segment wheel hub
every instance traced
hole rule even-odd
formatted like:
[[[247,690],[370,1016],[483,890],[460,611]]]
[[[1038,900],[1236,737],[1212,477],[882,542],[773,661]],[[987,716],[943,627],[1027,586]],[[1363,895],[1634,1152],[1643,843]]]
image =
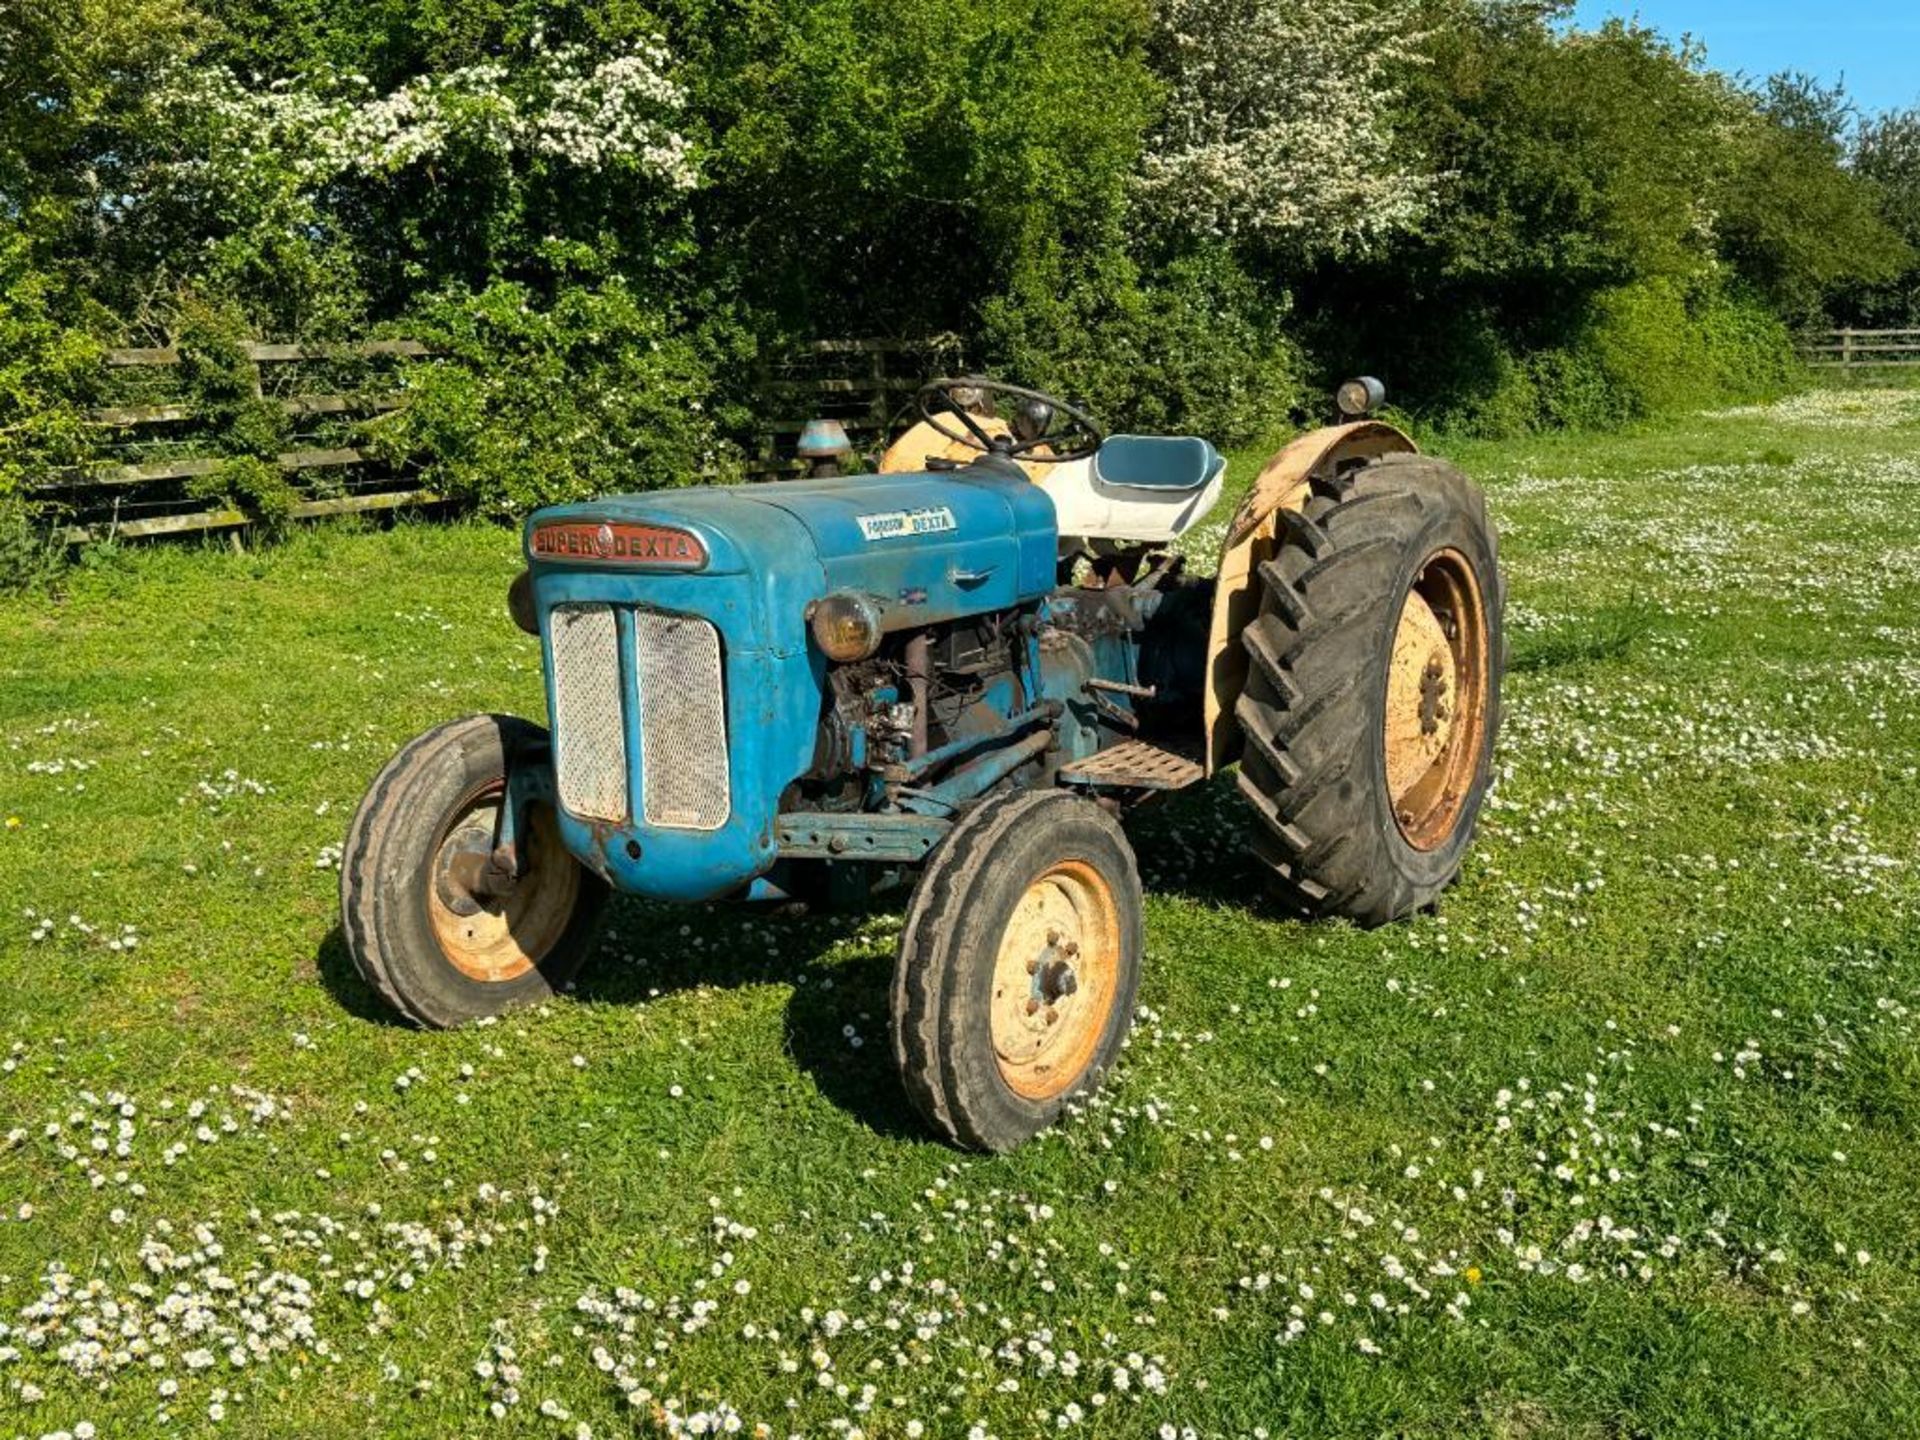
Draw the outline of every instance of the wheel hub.
[[[1044,1034],[1059,1023],[1063,1009],[1079,989],[1079,979],[1071,961],[1080,954],[1078,942],[1065,938],[1058,929],[1048,931],[1045,945],[1038,956],[1028,961],[1026,968],[1030,981],[1024,1007],[1025,1028],[1035,1034]]]
[[[1042,875],[1024,892],[1004,932],[992,981],[991,1028],[997,1064],[1008,1087],[1029,1098],[1051,1098],[1079,1081],[1107,1025],[1117,984],[1120,936],[1116,902],[1095,871],[1081,862],[1065,862]]]
[[[564,935],[579,891],[580,873],[561,849],[552,814],[541,807],[532,810],[517,878],[513,873],[514,856],[502,856],[494,849],[502,787],[494,784],[456,806],[432,860],[427,906],[434,936],[449,963],[472,979],[490,983],[514,980],[539,966]]]
[[[1430,658],[1421,676],[1420,703],[1420,729],[1423,737],[1432,737],[1440,733],[1442,724],[1450,718],[1443,704],[1447,689],[1444,663],[1436,656]]]
[[[452,913],[466,919],[509,895],[517,882],[512,855],[494,848],[492,831],[473,817],[446,840],[435,860],[434,879],[438,899]]]
[[[1451,835],[1477,771],[1485,716],[1488,663],[1485,614],[1472,568],[1458,551],[1444,550],[1430,558],[1403,601],[1388,676],[1384,738],[1386,782],[1398,825],[1408,842],[1421,849],[1434,849]]]

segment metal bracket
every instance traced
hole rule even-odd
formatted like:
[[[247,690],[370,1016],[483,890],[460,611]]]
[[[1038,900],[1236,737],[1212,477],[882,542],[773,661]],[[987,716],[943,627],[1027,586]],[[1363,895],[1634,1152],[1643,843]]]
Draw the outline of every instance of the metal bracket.
[[[520,842],[525,830],[529,806],[537,802],[551,807],[556,804],[555,778],[550,746],[529,747],[510,758],[507,782],[498,815],[494,847],[488,866],[491,876],[504,880],[509,885],[520,878],[524,871]]]
[[[950,822],[929,816],[854,813],[796,812],[778,816],[775,829],[779,856],[784,859],[863,860],[912,863],[921,861],[951,828]]]

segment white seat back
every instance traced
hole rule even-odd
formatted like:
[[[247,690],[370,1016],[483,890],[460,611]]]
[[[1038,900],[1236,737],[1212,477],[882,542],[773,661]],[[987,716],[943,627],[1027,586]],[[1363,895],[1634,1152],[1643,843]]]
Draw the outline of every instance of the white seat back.
[[[1225,465],[1221,460],[1201,486],[1186,489],[1154,488],[1111,484],[1100,475],[1095,457],[1085,460],[1038,467],[1036,481],[1054,502],[1061,539],[1098,539],[1153,543],[1169,543],[1202,521],[1219,499],[1224,485]]]

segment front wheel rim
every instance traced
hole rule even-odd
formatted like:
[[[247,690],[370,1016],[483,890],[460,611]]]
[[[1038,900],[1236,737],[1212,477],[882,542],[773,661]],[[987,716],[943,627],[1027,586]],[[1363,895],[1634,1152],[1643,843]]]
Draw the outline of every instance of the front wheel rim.
[[[1434,851],[1455,835],[1477,782],[1486,731],[1490,674],[1489,630],[1482,592],[1472,564],[1461,551],[1449,548],[1434,553],[1423,564],[1403,600],[1388,675],[1384,742],[1386,783],[1397,827],[1405,841],[1417,851]]]
[[[1086,1074],[1106,1032],[1118,991],[1122,944],[1119,908],[1111,887],[1090,863],[1072,859],[1049,867],[1027,887],[1003,931],[995,962],[990,1015],[995,1062],[1002,1080],[1015,1094],[1032,1101],[1049,1101],[1071,1090]]]
[[[481,899],[464,915],[450,905],[444,877],[454,856],[480,848],[491,849],[505,786],[496,780],[471,792],[452,808],[428,866],[426,896],[430,928],[446,961],[467,978],[483,984],[508,984],[537,969],[560,944],[572,920],[580,895],[580,869],[560,843],[555,817],[546,807],[530,807],[520,845],[522,873],[505,895]]]

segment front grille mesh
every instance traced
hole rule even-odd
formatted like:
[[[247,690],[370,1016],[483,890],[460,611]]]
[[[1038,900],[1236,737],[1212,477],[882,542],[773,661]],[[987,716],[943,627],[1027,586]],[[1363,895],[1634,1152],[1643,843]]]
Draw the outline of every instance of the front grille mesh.
[[[713,830],[723,826],[730,812],[730,777],[719,634],[713,625],[698,618],[637,611],[634,615],[642,756],[642,797],[645,822],[665,828]]]
[[[610,605],[571,603],[554,606],[550,621],[558,793],[565,810],[585,818],[618,821],[627,818],[629,785],[620,688],[619,645],[614,611]]]

